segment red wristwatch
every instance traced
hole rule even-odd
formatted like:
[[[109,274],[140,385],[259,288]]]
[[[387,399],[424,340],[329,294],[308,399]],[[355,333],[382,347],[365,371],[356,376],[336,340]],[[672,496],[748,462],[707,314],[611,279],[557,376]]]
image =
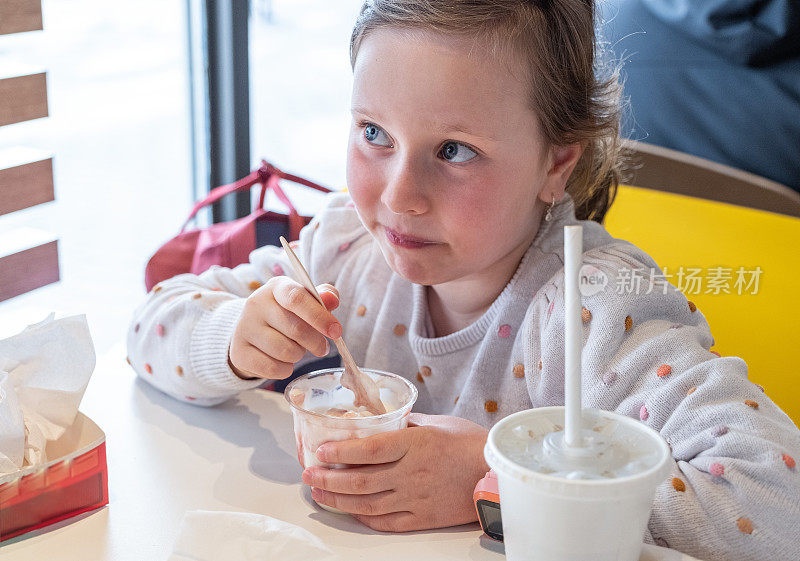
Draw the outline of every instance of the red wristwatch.
[[[491,470],[479,481],[474,490],[473,497],[475,504],[480,525],[486,535],[492,539],[499,541],[503,541],[502,521],[500,510],[500,502],[497,475]]]

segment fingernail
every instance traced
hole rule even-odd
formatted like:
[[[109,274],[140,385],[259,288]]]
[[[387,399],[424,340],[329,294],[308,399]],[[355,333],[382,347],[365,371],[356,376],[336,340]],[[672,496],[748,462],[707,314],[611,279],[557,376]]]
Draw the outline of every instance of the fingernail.
[[[329,354],[330,350],[330,346],[326,338],[325,343],[324,353],[325,355]]]
[[[328,328],[327,332],[329,337],[333,339],[337,339],[342,336],[342,327],[340,323],[332,323]]]
[[[312,481],[312,475],[309,469],[305,469],[302,474],[301,478],[302,478],[303,483],[310,485],[311,485]]]
[[[325,456],[325,452],[326,450],[322,447],[321,447],[317,449],[316,455],[319,461],[324,462],[326,461]]]
[[[320,491],[316,488],[312,487],[311,494],[313,500],[317,501],[321,501],[322,497],[322,492]]]

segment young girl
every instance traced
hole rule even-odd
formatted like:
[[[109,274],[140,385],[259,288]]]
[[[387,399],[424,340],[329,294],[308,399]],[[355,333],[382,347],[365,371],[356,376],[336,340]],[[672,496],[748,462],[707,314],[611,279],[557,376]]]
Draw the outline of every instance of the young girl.
[[[399,532],[474,522],[473,488],[489,469],[482,456],[488,428],[506,415],[528,408],[563,404],[564,332],[563,226],[584,225],[584,265],[593,265],[611,281],[604,290],[584,298],[583,404],[635,417],[661,433],[673,448],[673,472],[658,489],[646,539],[708,560],[799,559],[800,481],[794,459],[800,455],[800,431],[748,377],[744,361],[711,353],[713,340],[703,314],[672,286],[634,292],[616,290],[614,280],[626,272],[658,270],[654,260],[631,244],[611,237],[600,223],[619,178],[617,81],[595,77],[593,7],[589,0],[490,1],[376,0],[364,4],[352,35],[351,52],[354,80],[347,172],[348,193],[332,195],[327,206],[301,234],[298,252],[322,291],[327,310],[290,277],[282,250],[270,246],[252,252],[249,263],[231,270],[216,267],[200,275],[180,275],[157,286],[137,312],[128,337],[130,360],[141,377],[176,398],[211,406],[264,381],[289,377],[296,363],[329,354],[328,338],[344,335],[358,365],[402,374],[420,390],[410,428],[363,439],[323,444],[318,453],[320,461],[358,465],[347,469],[307,468],[302,475],[318,502],[349,512],[373,529]]]

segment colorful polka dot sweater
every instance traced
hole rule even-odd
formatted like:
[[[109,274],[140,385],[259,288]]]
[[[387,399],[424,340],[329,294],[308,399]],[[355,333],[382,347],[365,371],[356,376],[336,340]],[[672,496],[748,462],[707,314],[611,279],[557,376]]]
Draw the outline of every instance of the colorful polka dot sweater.
[[[674,287],[620,293],[610,281],[604,290],[583,298],[583,404],[628,415],[660,432],[673,449],[672,473],[658,488],[646,540],[708,560],[800,560],[800,474],[794,460],[800,456],[800,432],[759,386],[747,381],[747,365],[737,357],[721,357],[709,350],[714,341],[702,313]],[[391,272],[375,242],[363,227],[346,194],[334,194],[322,212],[302,231],[297,250],[316,283],[331,282],[340,290],[341,305],[334,313],[344,326],[344,336],[358,365],[400,373],[419,388],[418,412],[461,416],[488,427],[514,411],[563,403],[564,336],[563,225],[577,223],[569,197],[555,206],[552,220],[543,224],[510,282],[483,316],[460,332],[433,338],[424,289]],[[216,267],[200,275],[180,275],[155,287],[136,312],[128,336],[129,361],[140,377],[172,396],[201,405],[214,405],[260,383],[238,379],[228,367],[227,349],[247,296],[272,277],[290,271],[282,250],[269,246],[252,252],[249,263],[230,269]],[[612,237],[597,223],[584,222],[584,264],[594,266],[612,280],[623,270],[657,268],[655,262],[637,247]]]

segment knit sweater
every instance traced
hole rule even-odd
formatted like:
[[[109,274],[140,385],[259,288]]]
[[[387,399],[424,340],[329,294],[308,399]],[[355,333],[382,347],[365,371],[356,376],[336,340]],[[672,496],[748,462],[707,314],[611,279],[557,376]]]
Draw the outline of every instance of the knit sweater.
[[[509,283],[481,317],[460,331],[435,338],[427,310],[426,287],[413,284],[389,269],[375,241],[364,228],[347,194],[332,194],[324,210],[301,233],[297,251],[315,283],[332,282],[340,292],[340,307],[333,313],[344,327],[344,336],[356,362],[365,367],[393,372],[411,380],[420,393],[413,411],[463,417],[488,428],[503,417],[523,409],[564,404],[564,302],[563,225],[582,224],[584,232],[583,266],[592,266],[609,281],[602,290],[582,296],[584,341],[582,363],[583,406],[609,410],[638,419],[660,433],[672,447],[672,473],[658,488],[645,539],[708,560],[800,560],[800,475],[793,459],[800,457],[800,430],[747,376],[746,362],[736,357],[721,357],[709,350],[714,342],[704,315],[673,286],[643,283],[638,291],[622,290],[615,281],[634,270],[657,279],[660,272],[652,258],[628,242],[612,238],[599,223],[575,220],[573,203],[567,196],[553,208],[551,221],[544,221]],[[143,379],[178,399],[211,406],[261,383],[237,378],[228,365],[227,350],[247,297],[271,277],[291,270],[281,249],[270,246],[253,251],[249,262],[231,269],[215,267],[199,275],[179,275],[156,286],[136,312],[128,334],[129,361]]]

